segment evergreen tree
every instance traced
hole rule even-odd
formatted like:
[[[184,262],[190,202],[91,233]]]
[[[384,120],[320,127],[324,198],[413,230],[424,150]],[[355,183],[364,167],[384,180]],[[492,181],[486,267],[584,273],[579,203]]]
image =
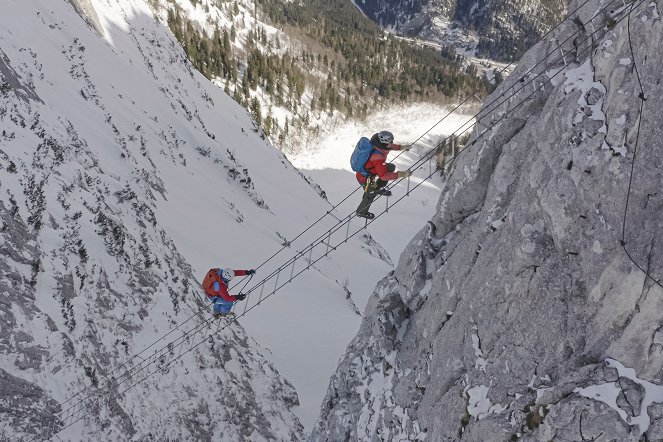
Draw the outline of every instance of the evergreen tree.
[[[262,116],[261,111],[260,104],[257,98],[255,97],[251,100],[250,111],[258,126],[259,128],[262,124]]]
[[[250,88],[249,83],[247,77],[247,75],[245,74],[242,79],[242,85],[241,87],[243,95],[247,98],[251,97],[250,96]]]
[[[272,118],[269,113],[265,118],[264,125],[264,131],[267,136],[268,136],[271,134],[272,126]]]
[[[217,26],[215,33],[215,40],[219,41],[221,46],[221,49],[225,52],[230,52],[231,48],[230,38],[228,33],[226,29],[223,29],[222,35],[218,36],[218,28]]]
[[[224,91],[228,94],[233,90],[233,98],[248,109],[257,121],[264,125],[265,132],[276,134],[278,125],[271,112],[264,118],[259,112],[259,101],[250,94],[260,86],[269,103],[285,107],[295,113],[303,106],[302,99],[307,91],[313,95],[306,111],[330,112],[339,111],[348,116],[365,117],[370,109],[383,104],[416,99],[442,100],[472,94],[485,95],[493,88],[484,79],[478,78],[476,67],[465,67],[463,60],[453,49],[444,47],[440,50],[417,46],[385,34],[350,3],[343,0],[310,0],[305,4],[275,0],[260,0],[259,6],[274,26],[296,26],[313,43],[293,56],[290,52],[272,54],[270,48],[281,49],[283,45],[278,35],[269,38],[265,27],[254,27],[249,33],[249,39],[244,52],[233,54],[233,44],[237,38],[235,23],[228,29],[215,26],[209,37],[198,23],[183,18],[180,7],[176,5],[167,10],[167,24],[186,52],[193,66],[209,78],[224,77]],[[300,128],[310,123],[310,114],[301,119],[295,114],[291,120],[286,119],[281,134],[287,135],[290,127]],[[237,1],[228,1],[224,9],[238,16],[240,11]],[[328,78],[319,86],[320,71]],[[495,82],[502,80],[496,75]]]
[[[243,99],[242,95],[236,85],[234,91],[233,95],[233,99],[240,104],[242,104]]]

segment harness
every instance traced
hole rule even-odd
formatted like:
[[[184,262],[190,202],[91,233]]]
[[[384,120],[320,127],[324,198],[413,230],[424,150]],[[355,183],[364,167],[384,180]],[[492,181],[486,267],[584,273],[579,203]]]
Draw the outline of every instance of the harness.
[[[364,186],[364,192],[368,192],[369,188],[373,183],[376,174],[374,173],[375,165],[371,164],[370,168],[365,165],[363,169],[367,172],[366,177],[366,182]],[[379,149],[374,146],[368,159],[375,153],[381,155],[386,159],[386,154]],[[366,165],[367,164],[371,161],[367,161]]]

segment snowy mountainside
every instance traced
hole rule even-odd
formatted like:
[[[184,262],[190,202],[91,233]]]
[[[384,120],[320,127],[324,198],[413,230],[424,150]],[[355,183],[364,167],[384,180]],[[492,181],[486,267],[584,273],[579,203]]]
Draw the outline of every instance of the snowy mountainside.
[[[662,343],[663,273],[661,171],[663,164],[660,64],[663,59],[661,1],[610,2],[593,0],[553,32],[551,36],[527,52],[512,75],[486,100],[490,102],[505,93],[506,101],[486,111],[444,185],[435,214],[412,239],[400,257],[397,269],[378,283],[369,302],[359,333],[350,343],[330,384],[310,440],[558,441],[605,440],[632,441],[663,441],[663,348]]]
[[[146,2],[125,0],[80,2],[11,0],[0,17],[0,254],[0,315],[0,390],[5,401],[0,420],[0,436],[20,437],[39,434],[53,423],[58,427],[57,412],[70,406],[73,393],[102,384],[105,376],[191,315],[198,324],[210,316],[198,284],[209,267],[253,268],[326,212],[330,206],[281,153],[266,141],[245,111],[193,69],[170,32],[154,18]],[[72,440],[176,439],[180,440],[293,440],[303,436],[301,421],[311,420],[330,371],[361,320],[346,299],[349,293],[366,293],[379,275],[390,269],[367,234],[364,241],[353,240],[242,320],[218,332],[211,327],[207,341],[167,369],[132,388],[59,435]],[[326,220],[281,254],[286,257],[336,221]],[[276,259],[259,269],[258,277],[277,265]],[[301,358],[302,351],[316,358]],[[89,23],[98,23],[99,33]]]
[[[502,61],[515,61],[547,31],[551,25],[561,19],[570,0],[556,2],[545,0],[442,0],[420,1],[380,0],[365,0],[356,2],[358,6],[371,18],[381,25],[402,35],[449,45],[456,48],[463,55]]]
[[[403,104],[424,101],[448,103],[469,95],[485,96],[493,87],[480,70],[467,69],[466,63],[451,50],[437,46],[416,44],[410,40],[387,34],[350,4],[342,0],[325,1],[319,0],[303,3],[268,0],[258,3],[245,0],[229,2],[177,0],[163,1],[152,0],[150,4],[156,17],[169,26],[195,67],[250,111],[270,139],[284,152],[297,154],[309,150],[311,145],[324,142],[327,128],[362,120],[376,110]]]
[[[255,99],[261,116],[269,118],[270,124],[267,133],[272,143],[278,143],[278,147],[284,151],[300,150],[308,128],[297,122],[304,119],[304,102],[309,101],[314,92],[308,89],[299,107],[292,105],[299,100],[290,97],[295,94],[295,85],[289,81],[283,86],[283,94],[290,98],[284,101],[273,98],[273,86],[268,86],[261,81],[254,91],[249,92],[247,97],[242,96],[244,88],[244,79],[248,74],[248,60],[253,50],[280,58],[290,57],[305,51],[306,47],[298,38],[290,36],[287,32],[269,23],[262,13],[256,17],[255,2],[243,0],[232,2],[216,2],[208,0],[198,2],[187,0],[151,1],[152,13],[164,24],[168,23],[169,11],[175,10],[183,17],[189,20],[202,31],[203,35],[213,36],[216,29],[233,35],[229,40],[231,54],[236,54],[237,74],[227,77],[217,76],[211,80],[238,101]],[[327,73],[314,68],[308,74],[315,78],[314,83],[322,83],[327,77]],[[262,31],[268,40],[264,44],[253,36],[257,29]],[[248,106],[254,115],[258,113],[257,109]]]

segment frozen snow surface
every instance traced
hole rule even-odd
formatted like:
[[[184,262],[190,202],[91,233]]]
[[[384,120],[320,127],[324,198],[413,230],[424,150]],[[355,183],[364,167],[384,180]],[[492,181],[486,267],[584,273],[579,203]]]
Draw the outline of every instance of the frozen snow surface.
[[[0,437],[41,437],[59,430],[62,440],[289,440],[301,438],[316,416],[329,376],[360,323],[360,314],[376,282],[393,268],[388,252],[370,236],[374,228],[367,229],[317,263],[235,322],[212,321],[198,283],[210,267],[257,268],[259,273],[244,287],[243,279],[231,291],[249,290],[355,208],[332,210],[317,188],[265,139],[242,108],[189,66],[184,53],[165,26],[153,17],[148,2],[124,0],[29,1],[8,0],[0,17],[0,294],[0,397]],[[428,216],[434,206],[435,183],[413,204]],[[153,351],[172,341],[179,345],[166,346],[163,353],[148,359]],[[393,237],[403,246],[412,229]],[[90,394],[102,401],[79,402]],[[163,342],[150,345],[173,329]],[[235,310],[241,314],[246,304],[240,303]],[[345,183],[354,178],[342,171]],[[312,229],[300,234],[322,217]]]
[[[618,413],[622,420],[632,426],[636,426],[635,430],[641,435],[649,430],[651,425],[650,406],[663,403],[663,386],[638,378],[634,369],[626,367],[618,361],[611,359],[606,359],[606,365],[617,370],[618,377],[617,381],[598,385],[592,385],[585,388],[579,388],[573,391],[583,396],[603,402]],[[631,392],[623,385],[627,381],[632,381],[628,384],[635,386],[636,390],[640,395],[636,403],[639,414],[635,414],[636,408],[626,395]],[[617,402],[619,398],[626,399],[626,407],[621,408],[625,401]]]
[[[359,329],[331,381],[310,441],[361,440],[420,440],[502,441],[663,440],[663,337],[662,328],[663,290],[657,281],[663,280],[662,208],[663,164],[663,88],[659,74],[663,53],[663,22],[652,18],[663,2],[620,3],[613,11],[607,2],[591,1],[547,39],[528,51],[510,76],[485,103],[506,97],[480,115],[471,139],[452,166],[433,214],[402,252],[395,271],[377,284]],[[371,425],[358,425],[366,415],[372,417]],[[406,409],[405,419],[394,410]],[[630,42],[625,20],[630,20]],[[645,91],[642,97],[637,74]],[[376,388],[358,388],[375,383]]]

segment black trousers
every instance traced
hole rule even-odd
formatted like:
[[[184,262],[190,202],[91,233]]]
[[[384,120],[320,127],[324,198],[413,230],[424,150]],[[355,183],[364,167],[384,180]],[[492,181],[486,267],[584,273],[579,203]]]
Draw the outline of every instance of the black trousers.
[[[372,183],[368,187],[368,189],[365,189],[365,185],[361,185],[365,190],[361,201],[356,211],[359,214],[363,214],[367,213],[372,203],[377,196],[378,195],[377,191],[385,187],[388,183],[388,181],[381,180],[380,178],[369,177]],[[396,166],[391,163],[386,163],[388,173],[389,172],[393,172],[396,170]]]

